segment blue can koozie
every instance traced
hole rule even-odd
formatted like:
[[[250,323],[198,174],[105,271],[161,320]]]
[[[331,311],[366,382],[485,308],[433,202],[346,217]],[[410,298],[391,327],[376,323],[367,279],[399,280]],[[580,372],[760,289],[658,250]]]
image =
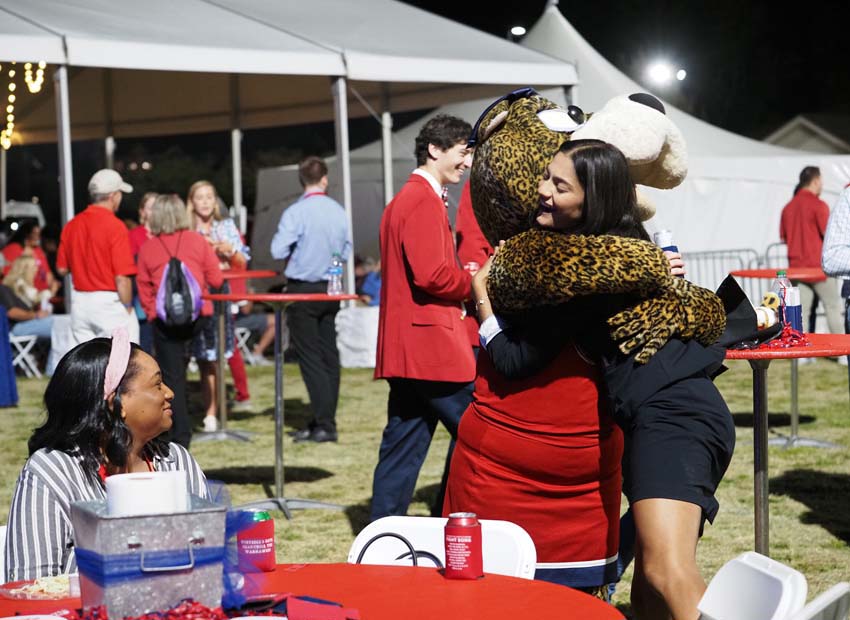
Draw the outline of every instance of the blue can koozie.
[[[800,301],[800,293],[798,287],[793,286],[785,289],[785,302],[783,316],[783,322],[788,325],[793,329],[802,333],[803,331],[802,309]]]

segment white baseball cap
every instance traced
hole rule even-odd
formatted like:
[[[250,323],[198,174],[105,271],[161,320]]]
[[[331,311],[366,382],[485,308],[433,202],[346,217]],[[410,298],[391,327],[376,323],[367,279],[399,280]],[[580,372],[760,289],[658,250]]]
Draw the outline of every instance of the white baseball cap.
[[[108,194],[119,190],[125,193],[132,193],[133,187],[124,181],[119,173],[111,169],[101,169],[94,174],[91,178],[88,185],[88,190],[90,194]]]

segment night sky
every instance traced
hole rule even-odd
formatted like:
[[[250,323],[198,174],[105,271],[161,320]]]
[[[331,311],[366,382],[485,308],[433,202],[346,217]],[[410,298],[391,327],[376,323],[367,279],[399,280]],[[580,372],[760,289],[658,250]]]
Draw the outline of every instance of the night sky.
[[[642,70],[651,58],[664,57],[688,70],[688,77],[682,84],[682,99],[672,102],[704,120],[759,140],[799,113],[814,112],[850,115],[850,2],[760,2],[717,0],[710,2],[633,0],[560,1],[559,9],[575,28],[601,55],[638,82],[643,80]],[[546,0],[501,3],[490,0],[470,0],[450,3],[425,0],[406,0],[407,3],[504,38],[513,24],[530,28],[543,12]]]

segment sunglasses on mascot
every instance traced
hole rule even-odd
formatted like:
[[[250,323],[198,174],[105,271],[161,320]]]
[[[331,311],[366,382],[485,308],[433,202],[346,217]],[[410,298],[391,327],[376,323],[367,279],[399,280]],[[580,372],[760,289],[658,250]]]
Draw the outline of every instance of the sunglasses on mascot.
[[[574,105],[569,105],[566,109],[556,108],[541,111],[537,115],[545,125],[550,129],[557,132],[572,133],[586,121],[586,115],[582,109]],[[499,98],[490,104],[481,114],[474,125],[467,143],[468,148],[474,148],[478,142],[478,135],[481,123],[490,111],[502,101],[507,101],[510,105],[519,100],[538,95],[537,91],[530,87],[524,87],[513,91]]]

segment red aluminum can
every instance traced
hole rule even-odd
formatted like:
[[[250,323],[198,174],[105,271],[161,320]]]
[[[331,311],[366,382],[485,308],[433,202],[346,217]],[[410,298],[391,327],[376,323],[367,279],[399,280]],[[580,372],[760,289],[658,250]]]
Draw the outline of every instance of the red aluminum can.
[[[470,261],[465,263],[463,267],[469,274],[474,276],[480,269],[480,264],[475,261]]]
[[[467,512],[450,513],[445,529],[445,577],[452,579],[475,579],[483,577],[482,535],[480,524],[475,513]]]
[[[254,524],[237,534],[237,540],[239,563],[239,567],[242,572],[266,572],[275,570],[276,564],[274,522],[267,511],[255,511],[253,515]]]

